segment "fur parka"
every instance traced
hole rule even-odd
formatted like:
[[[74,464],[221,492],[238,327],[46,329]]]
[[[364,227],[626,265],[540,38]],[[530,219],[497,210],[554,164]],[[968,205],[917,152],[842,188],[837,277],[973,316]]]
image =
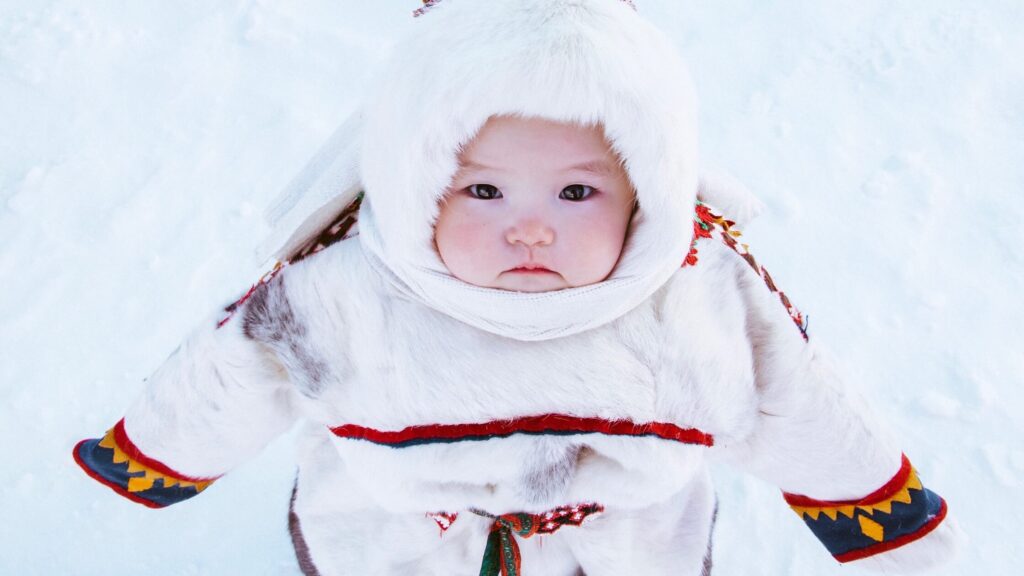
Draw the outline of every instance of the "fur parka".
[[[187,483],[209,483],[247,459],[300,418],[305,420],[294,508],[311,557],[320,574],[476,574],[491,522],[468,511],[541,513],[560,505],[599,502],[605,511],[579,526],[520,542],[524,574],[702,574],[715,499],[706,469],[710,458],[726,459],[787,491],[825,502],[856,502],[899,477],[901,454],[848,398],[828,364],[745,257],[714,236],[697,242],[697,264],[684,267],[646,303],[606,326],[555,342],[524,342],[493,335],[395,296],[365,261],[356,236],[289,267],[258,288],[219,329],[214,321],[189,338],[153,377],[111,437],[116,449],[139,462],[136,473],[104,481],[132,497],[163,504],[168,479],[177,480],[174,502],[199,492]],[[958,538],[948,520],[909,544],[859,561],[900,573],[931,565],[949,555]],[[433,513],[459,514],[441,536]],[[78,458],[102,476],[101,445],[94,445],[95,459]],[[131,491],[127,486],[133,476],[151,479],[148,490]],[[530,418],[549,417],[538,429]],[[609,425],[633,425],[624,432]]]

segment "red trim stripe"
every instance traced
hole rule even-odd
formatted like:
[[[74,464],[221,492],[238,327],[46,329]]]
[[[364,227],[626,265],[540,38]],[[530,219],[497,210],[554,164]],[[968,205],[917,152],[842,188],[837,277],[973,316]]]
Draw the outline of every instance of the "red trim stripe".
[[[518,433],[540,434],[545,433],[598,433],[612,435],[639,436],[652,436],[684,443],[713,446],[713,436],[695,429],[682,428],[673,424],[656,422],[638,424],[628,421],[613,421],[597,418],[584,418],[558,414],[548,414],[507,420],[468,424],[439,424],[411,426],[398,431],[383,431],[352,424],[331,427],[331,432],[340,437],[361,439],[383,444],[399,444],[416,441],[451,441],[465,439],[469,437],[503,437]]]
[[[121,496],[127,499],[150,508],[157,509],[164,508],[165,506],[148,500],[131,493],[121,486],[110,481],[98,474],[82,461],[79,455],[79,451],[84,443],[90,441],[88,438],[77,443],[73,450],[73,456],[75,461],[88,476],[111,489]]]
[[[909,459],[903,453],[901,467],[894,477],[876,491],[858,500],[834,501],[817,500],[801,495],[783,493],[786,501],[790,506],[807,507],[832,507],[858,505],[873,505],[890,499],[906,486],[912,469]]]
[[[935,529],[946,517],[947,507],[945,500],[940,498],[941,502],[940,510],[934,517],[924,524],[915,532],[908,534],[864,548],[833,556],[841,563],[845,563],[879,554],[902,546],[922,538]]]
[[[182,480],[195,483],[204,482],[211,482],[217,480],[220,476],[210,477],[193,477],[178,472],[159,461],[151,458],[142,453],[131,441],[128,437],[124,425],[123,417],[114,427],[114,439],[118,446],[130,459],[151,469],[159,473],[177,480]]]

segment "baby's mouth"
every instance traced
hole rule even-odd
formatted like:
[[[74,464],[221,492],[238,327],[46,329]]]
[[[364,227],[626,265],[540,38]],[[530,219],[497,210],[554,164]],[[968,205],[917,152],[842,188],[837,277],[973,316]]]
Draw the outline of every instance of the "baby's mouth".
[[[528,264],[519,265],[515,268],[507,270],[508,273],[531,274],[552,274],[556,272],[537,264]]]

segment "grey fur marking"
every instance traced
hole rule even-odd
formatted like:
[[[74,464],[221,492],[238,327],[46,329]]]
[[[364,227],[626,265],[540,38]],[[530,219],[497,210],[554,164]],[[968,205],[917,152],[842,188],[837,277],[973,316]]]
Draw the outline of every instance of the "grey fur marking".
[[[321,576],[311,557],[308,545],[302,532],[300,519],[294,509],[295,502],[297,494],[298,478],[296,478],[290,500],[288,518],[288,527],[296,557],[300,569],[304,576]]]
[[[541,444],[537,450],[537,459],[538,465],[522,474],[519,479],[519,491],[522,496],[531,502],[539,504],[559,499],[567,490],[575,474],[575,470],[580,447],[576,446],[559,447],[553,451],[551,447]]]
[[[264,284],[260,285],[246,302],[242,329],[245,336],[251,340],[265,344],[275,352],[287,369],[292,380],[299,392],[308,397],[315,398],[323,391],[329,371],[327,364],[309,346],[308,327],[295,313],[285,290],[283,275],[279,275]]]
[[[709,534],[707,551],[703,563],[702,576],[711,576],[711,572],[713,567],[712,554],[713,556],[713,539],[714,529],[717,521],[718,509],[718,500],[716,495],[711,524],[711,528]]]

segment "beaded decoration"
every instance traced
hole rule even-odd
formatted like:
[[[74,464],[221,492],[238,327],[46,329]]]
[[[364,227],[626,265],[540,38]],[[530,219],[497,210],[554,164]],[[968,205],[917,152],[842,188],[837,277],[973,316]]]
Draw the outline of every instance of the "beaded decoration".
[[[358,234],[358,212],[362,202],[364,195],[361,191],[355,199],[324,228],[320,233],[303,245],[291,256],[283,262],[276,262],[271,270],[267,272],[240,298],[224,308],[225,315],[217,324],[218,329],[228,322],[236,312],[253,294],[259,287],[268,283],[281,272],[284,267],[298,262],[340,241],[348,239]]]
[[[750,254],[748,245],[739,243],[736,239],[742,235],[740,231],[734,229],[735,222],[727,219],[713,212],[710,206],[701,201],[697,201],[695,209],[694,222],[694,234],[690,250],[682,264],[683,267],[696,265],[698,261],[697,243],[701,238],[711,238],[716,235],[732,250],[742,257],[747,264],[761,277],[771,292],[778,294],[780,301],[799,330],[805,342],[809,340],[807,329],[808,325],[808,320],[791,302],[784,292],[780,291],[766,269],[758,264],[754,257]]]
[[[433,7],[441,1],[439,0],[423,0],[424,6],[413,11],[413,16],[417,17],[421,16],[427,12]]]
[[[589,503],[570,506],[562,506],[541,514],[515,513],[497,516],[477,509],[470,509],[472,513],[489,518],[494,520],[490,530],[481,565],[480,576],[521,576],[521,556],[516,537],[529,538],[537,534],[551,534],[564,526],[580,526],[587,517],[603,512],[604,508],[599,504]]]
[[[448,530],[458,517],[458,513],[435,512],[433,513],[427,513],[426,516],[434,520],[437,524],[440,530],[440,534],[443,535]]]
[[[478,509],[469,509],[472,513],[495,520],[491,526],[479,574],[483,576],[521,576],[521,554],[515,537],[528,538],[538,534],[552,534],[564,526],[580,526],[589,516],[603,512],[604,508],[600,504],[589,503],[570,506],[562,506],[541,514],[515,513],[500,515],[494,515]],[[443,535],[457,519],[459,513],[434,512],[426,515],[437,523]]]
[[[424,6],[413,11],[413,16],[417,17],[421,16],[427,12],[432,8],[438,4],[439,4],[441,0],[423,0]],[[633,0],[620,0],[623,2],[635,10],[637,10]]]
[[[340,213],[334,219],[320,234],[310,240],[286,260],[288,264],[294,264],[336,243],[350,238],[358,234],[358,212],[365,194],[361,191],[352,202]]]
[[[224,308],[225,315],[217,323],[218,330],[231,319],[237,311],[255,292],[259,287],[270,282],[283,269],[286,264],[280,262],[276,262],[271,270],[266,273],[254,284],[249,289],[242,297]]]

